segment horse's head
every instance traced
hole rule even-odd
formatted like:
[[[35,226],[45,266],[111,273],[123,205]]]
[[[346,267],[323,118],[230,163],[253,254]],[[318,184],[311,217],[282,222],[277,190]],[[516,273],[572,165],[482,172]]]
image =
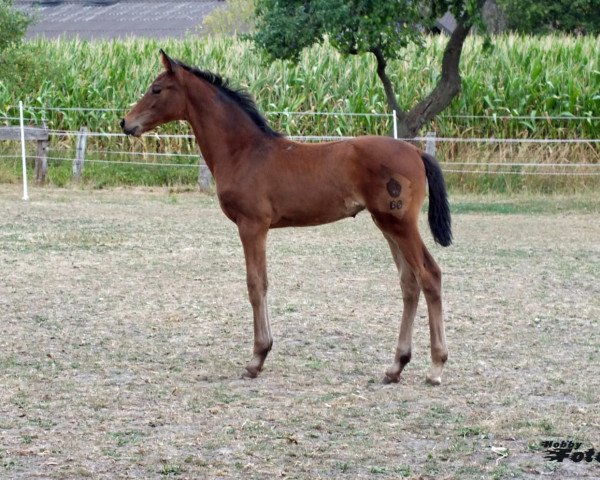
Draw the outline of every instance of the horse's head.
[[[128,114],[121,120],[120,124],[124,132],[129,135],[139,136],[143,133],[170,121],[185,119],[186,105],[186,97],[183,82],[184,69],[175,61],[166,55],[164,51],[160,50],[161,58],[165,71],[158,75],[144,95]]]

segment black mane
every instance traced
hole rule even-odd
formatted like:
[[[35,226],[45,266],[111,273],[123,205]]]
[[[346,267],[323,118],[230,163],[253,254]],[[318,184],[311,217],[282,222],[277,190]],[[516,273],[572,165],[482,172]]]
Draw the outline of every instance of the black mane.
[[[281,134],[270,127],[267,121],[259,110],[251,95],[246,91],[242,89],[235,89],[230,86],[227,80],[223,79],[220,75],[209,71],[205,71],[185,64],[179,61],[175,62],[183,68],[191,73],[215,86],[229,98],[242,108],[251,119],[259,128],[264,133],[271,137],[278,137],[282,136]]]

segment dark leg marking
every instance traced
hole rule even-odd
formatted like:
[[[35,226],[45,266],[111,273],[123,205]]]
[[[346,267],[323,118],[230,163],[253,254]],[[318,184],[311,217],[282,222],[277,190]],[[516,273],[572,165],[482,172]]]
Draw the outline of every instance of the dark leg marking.
[[[404,366],[408,364],[410,362],[411,358],[411,353],[408,353],[400,355],[399,360],[401,365]]]

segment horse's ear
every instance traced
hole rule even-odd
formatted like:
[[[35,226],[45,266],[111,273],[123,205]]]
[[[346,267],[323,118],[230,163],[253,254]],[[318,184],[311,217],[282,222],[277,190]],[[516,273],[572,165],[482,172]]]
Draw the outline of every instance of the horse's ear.
[[[164,52],[164,50],[160,49],[160,52],[161,60],[166,71],[172,73],[173,73],[178,69],[179,65]]]

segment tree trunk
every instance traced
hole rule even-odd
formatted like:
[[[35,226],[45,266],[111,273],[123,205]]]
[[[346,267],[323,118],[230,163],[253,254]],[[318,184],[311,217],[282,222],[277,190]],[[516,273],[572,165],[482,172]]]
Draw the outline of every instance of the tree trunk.
[[[396,111],[399,138],[414,138],[423,126],[448,106],[461,89],[461,78],[459,68],[460,59],[464,42],[467,37],[471,27],[471,23],[469,17],[463,17],[457,20],[457,25],[449,39],[444,52],[442,63],[441,77],[437,84],[425,99],[420,102],[407,112],[399,107],[392,84],[386,72],[387,62],[380,48],[376,47],[370,49],[377,61],[377,73],[384,87],[388,105],[391,109]],[[483,5],[483,0],[478,1]]]
[[[459,68],[460,58],[462,51],[462,47],[471,27],[460,23],[456,27],[449,39],[445,49],[442,61],[442,68],[441,77],[437,84],[427,97],[411,109],[406,116],[403,128],[408,137],[416,136],[424,124],[431,120],[448,106],[461,89],[461,78]]]

